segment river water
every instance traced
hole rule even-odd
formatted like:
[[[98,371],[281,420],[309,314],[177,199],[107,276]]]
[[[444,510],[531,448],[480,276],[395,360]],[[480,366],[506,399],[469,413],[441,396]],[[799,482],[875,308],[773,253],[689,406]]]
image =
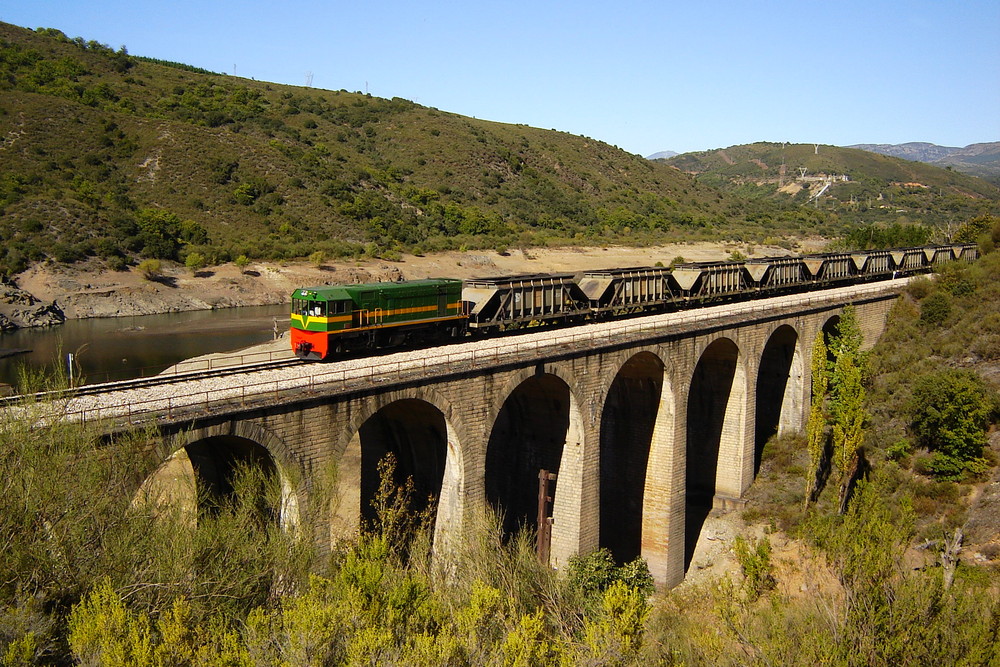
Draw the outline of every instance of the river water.
[[[0,355],[9,350],[28,349],[32,352],[0,358],[0,383],[17,384],[19,366],[26,365],[34,369],[49,368],[58,363],[66,367],[68,353],[73,353],[76,360],[74,373],[82,373],[88,383],[153,375],[181,360],[200,355],[234,350],[272,340],[277,317],[279,331],[287,330],[289,306],[285,304],[128,317],[72,320],[56,327],[20,329],[0,335]]]

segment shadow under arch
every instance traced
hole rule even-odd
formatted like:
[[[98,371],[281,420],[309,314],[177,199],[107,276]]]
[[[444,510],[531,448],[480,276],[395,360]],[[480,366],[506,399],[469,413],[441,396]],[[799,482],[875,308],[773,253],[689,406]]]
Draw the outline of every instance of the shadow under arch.
[[[393,483],[398,489],[412,479],[413,493],[409,501],[409,510],[418,513],[434,507],[434,541],[438,542],[438,535],[454,517],[462,480],[459,446],[453,429],[441,409],[424,399],[408,397],[394,400],[375,409],[357,428],[347,445],[338,463],[338,491],[331,530],[334,539],[356,532],[363,522],[369,523],[378,518],[374,504],[380,485],[379,464],[390,453],[396,460]]]
[[[754,477],[759,473],[764,445],[771,437],[802,428],[803,390],[803,363],[798,334],[794,328],[788,325],[781,325],[771,334],[762,353],[757,375],[756,388],[754,459]]]
[[[832,340],[839,336],[840,332],[841,315],[837,314],[832,316],[826,320],[821,330],[827,350],[827,361],[831,364],[835,361],[835,357],[830,348]]]
[[[738,346],[729,338],[719,338],[712,342],[703,352],[692,376],[687,403],[685,549],[684,568],[686,572],[691,562],[703,526],[712,508],[719,484],[720,452],[725,439],[728,451],[739,452],[742,441],[743,404],[745,400],[745,377]]]
[[[485,487],[487,500],[503,518],[503,531],[508,537],[520,529],[537,530],[539,471],[545,470],[559,474],[562,462],[564,446],[568,439],[575,437],[582,442],[582,434],[571,435],[571,415],[574,411],[570,387],[562,378],[549,373],[539,372],[522,380],[507,396],[493,424],[486,450]],[[558,478],[549,485],[549,495],[555,500],[560,483]]]
[[[664,380],[664,364],[654,353],[643,351],[629,358],[618,371],[608,391],[601,418],[600,437],[600,513],[599,546],[608,549],[618,564],[629,562],[641,556],[646,478],[653,435],[657,420]]]

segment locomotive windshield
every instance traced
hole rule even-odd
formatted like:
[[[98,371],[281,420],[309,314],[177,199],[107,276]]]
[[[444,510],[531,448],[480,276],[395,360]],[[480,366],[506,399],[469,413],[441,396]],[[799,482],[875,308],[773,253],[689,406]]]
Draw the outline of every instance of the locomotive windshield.
[[[292,299],[292,313],[307,316],[326,316],[326,302],[301,299]]]

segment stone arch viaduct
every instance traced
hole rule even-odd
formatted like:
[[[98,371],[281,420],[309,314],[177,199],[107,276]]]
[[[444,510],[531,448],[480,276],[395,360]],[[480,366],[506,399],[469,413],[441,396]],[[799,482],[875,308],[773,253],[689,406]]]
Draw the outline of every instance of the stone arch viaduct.
[[[506,529],[536,526],[539,469],[558,473],[551,490],[551,563],[558,567],[574,555],[606,546],[620,563],[642,555],[658,583],[672,586],[683,579],[699,531],[709,509],[733,503],[752,485],[764,443],[771,434],[802,430],[809,409],[811,344],[817,334],[835,323],[846,304],[854,304],[868,345],[882,333],[890,307],[905,281],[899,280],[723,305],[629,321],[627,328],[602,336],[577,335],[475,363],[456,362],[347,387],[335,384],[226,402],[161,418],[158,427],[165,436],[163,456],[184,448],[199,476],[223,482],[220,471],[239,459],[255,461],[279,471],[284,487],[283,520],[290,522],[311,502],[310,492],[316,472],[336,465],[338,475],[336,510],[319,512],[318,540],[356,528],[377,486],[376,462],[388,451],[396,454],[399,474],[412,477],[419,496],[438,498],[434,527],[435,554],[459,538],[473,511],[487,503],[503,512]]]

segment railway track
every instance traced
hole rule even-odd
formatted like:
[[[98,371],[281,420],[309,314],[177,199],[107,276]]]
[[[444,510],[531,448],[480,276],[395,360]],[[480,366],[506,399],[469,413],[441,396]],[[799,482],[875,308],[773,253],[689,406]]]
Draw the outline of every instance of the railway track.
[[[96,395],[117,391],[136,390],[209,379],[217,379],[229,376],[255,372],[277,370],[304,364],[300,359],[285,359],[280,360],[229,366],[207,370],[155,376],[85,385],[67,389],[11,396],[0,399],[0,405],[11,405],[30,399],[41,401]]]

